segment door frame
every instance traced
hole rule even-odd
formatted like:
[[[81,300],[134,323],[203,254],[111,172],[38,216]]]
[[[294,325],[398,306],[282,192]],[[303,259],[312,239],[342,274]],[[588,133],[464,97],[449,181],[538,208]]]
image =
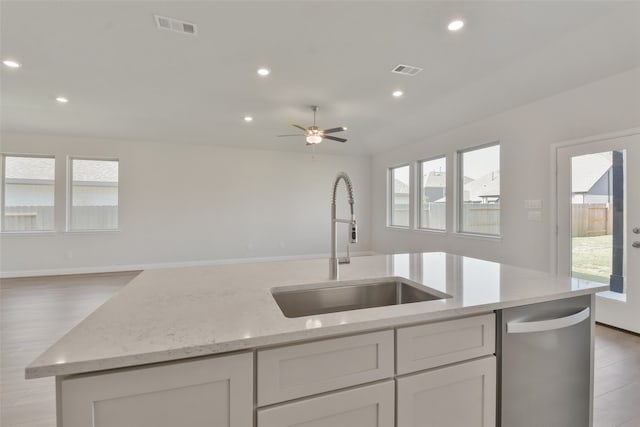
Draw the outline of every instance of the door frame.
[[[550,204],[551,226],[549,231],[550,239],[550,272],[554,274],[558,274],[559,236],[558,232],[559,224],[558,201],[558,158],[557,153],[558,149],[612,139],[640,134],[640,127],[637,127],[628,129],[576,139],[558,142],[550,144]]]

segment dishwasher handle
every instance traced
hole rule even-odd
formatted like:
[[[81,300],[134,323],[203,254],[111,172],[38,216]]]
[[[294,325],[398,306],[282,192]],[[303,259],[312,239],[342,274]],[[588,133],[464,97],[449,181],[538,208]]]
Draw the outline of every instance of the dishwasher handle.
[[[590,314],[590,308],[586,306],[586,308],[574,314],[564,317],[540,321],[522,322],[512,321],[514,322],[507,322],[507,333],[526,333],[547,331],[559,329],[575,325],[589,318]]]

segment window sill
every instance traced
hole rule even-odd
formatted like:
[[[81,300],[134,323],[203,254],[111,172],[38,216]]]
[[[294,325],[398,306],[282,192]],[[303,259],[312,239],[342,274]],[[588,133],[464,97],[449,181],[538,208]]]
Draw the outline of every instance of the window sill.
[[[595,294],[599,297],[600,297],[624,303],[628,302],[627,301],[627,297],[626,293],[619,293],[611,291],[605,291]]]
[[[387,225],[386,228],[393,229],[393,230],[397,230],[412,231],[411,227],[405,226]]]
[[[101,230],[97,229],[95,230],[67,230],[62,233],[65,235],[89,235],[94,234],[98,235],[105,234],[115,234],[120,233],[121,229],[115,229]]]
[[[59,234],[54,230],[44,230],[42,231],[4,231],[0,232],[0,235],[5,236],[17,236],[15,237],[21,236],[30,237],[51,236]]]
[[[441,229],[437,229],[421,228],[417,228],[413,230],[415,231],[427,233],[442,234],[447,234],[447,230]]]
[[[504,236],[500,235],[480,234],[464,232],[455,232],[457,233],[453,233],[453,235],[465,238],[483,240],[487,240],[500,241],[504,238],[502,237]]]

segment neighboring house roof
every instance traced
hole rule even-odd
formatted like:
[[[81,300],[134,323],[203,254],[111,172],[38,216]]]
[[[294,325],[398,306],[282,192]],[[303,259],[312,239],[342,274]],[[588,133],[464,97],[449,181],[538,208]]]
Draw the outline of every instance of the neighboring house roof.
[[[103,182],[118,182],[118,161],[85,160],[74,162],[73,169],[74,181]]]
[[[34,180],[50,181],[54,179],[55,175],[55,171],[54,167],[55,161],[53,158],[16,157],[12,156],[7,156],[5,159],[5,177],[10,178]]]
[[[5,175],[6,179],[49,181],[53,180],[55,176],[55,161],[51,158],[19,157],[14,156],[7,156],[5,163]],[[110,182],[114,183],[118,182],[118,161],[88,160],[83,160],[74,162],[74,181],[78,181],[98,183]]]
[[[394,179],[394,192],[397,193],[408,193],[409,191],[409,185],[397,179]]]
[[[500,197],[500,184],[499,180],[494,180],[487,183],[483,185],[475,195],[479,197]]]
[[[612,166],[612,159],[611,152],[606,152],[579,156],[572,158],[572,193],[588,193],[595,184]]]
[[[446,172],[435,171],[431,171],[427,177],[424,182],[424,187],[435,188],[442,188],[446,187]]]
[[[475,200],[476,198],[487,197],[500,197],[500,171],[493,171],[484,175],[479,178],[464,185],[464,190],[469,193],[471,200]]]
[[[475,180],[465,176],[464,179],[465,183],[464,188],[465,193],[468,193],[468,200],[478,202],[482,201],[483,197],[500,197],[500,171],[493,171]],[[425,182],[425,188],[446,188],[446,173],[442,172],[430,172]],[[397,179],[394,179],[394,189],[395,193],[409,193],[409,185]],[[435,202],[441,203],[446,201],[446,195],[434,201]]]

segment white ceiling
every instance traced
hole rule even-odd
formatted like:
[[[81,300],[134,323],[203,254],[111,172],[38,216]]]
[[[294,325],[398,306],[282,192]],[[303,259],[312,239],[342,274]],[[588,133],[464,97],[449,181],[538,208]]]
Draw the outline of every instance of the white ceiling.
[[[1,58],[15,58],[24,65],[17,71],[2,67],[1,94],[1,124],[3,131],[38,133],[286,150],[305,150],[303,138],[275,138],[277,134],[296,133],[288,123],[311,124],[309,105],[319,104],[319,127],[348,126],[347,143],[323,142],[316,150],[327,153],[368,154],[388,150],[467,123],[640,65],[640,2],[592,1],[472,1],[468,2],[340,1],[34,1],[1,1]],[[196,23],[199,31],[196,37],[155,29],[154,13]],[[424,71],[413,77],[392,74],[390,70],[399,63],[424,67]],[[459,17],[467,23],[462,31],[453,34],[445,28],[450,20]],[[266,65],[273,73],[264,79],[255,74],[258,67]],[[64,106],[53,101],[61,93],[71,100]],[[406,96],[394,100],[392,90],[402,89]],[[242,121],[248,113],[255,118],[253,124]]]

